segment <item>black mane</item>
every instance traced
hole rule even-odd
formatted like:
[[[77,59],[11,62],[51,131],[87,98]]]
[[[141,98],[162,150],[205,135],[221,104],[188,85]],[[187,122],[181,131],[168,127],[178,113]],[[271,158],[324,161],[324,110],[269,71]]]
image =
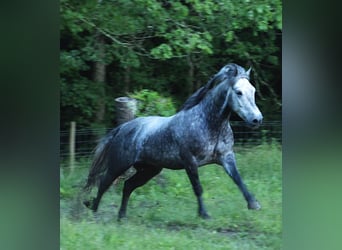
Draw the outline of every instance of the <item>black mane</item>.
[[[220,82],[228,77],[228,78],[235,77],[239,76],[248,78],[247,74],[246,76],[246,71],[240,66],[236,64],[232,63],[225,65],[216,75],[214,75],[207,83],[207,84],[198,89],[198,90],[187,99],[180,109],[180,111],[183,110],[187,110],[197,105],[205,96],[208,92],[208,91],[214,87],[216,82],[220,81]]]
[[[202,100],[209,90],[213,87],[215,78],[215,76],[213,76],[208,82],[208,83],[200,88],[193,94],[187,99],[180,109],[181,110],[187,110],[195,106]]]

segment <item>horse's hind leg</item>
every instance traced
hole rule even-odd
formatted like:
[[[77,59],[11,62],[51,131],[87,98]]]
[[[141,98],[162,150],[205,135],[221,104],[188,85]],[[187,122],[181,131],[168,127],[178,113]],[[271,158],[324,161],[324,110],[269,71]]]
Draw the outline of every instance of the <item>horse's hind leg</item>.
[[[101,178],[96,198],[93,199],[91,203],[90,201],[85,201],[84,204],[89,208],[95,212],[97,211],[99,203],[103,195],[108,189],[113,182],[119,175],[114,175],[108,172]]]
[[[145,184],[151,179],[159,173],[160,173],[162,169],[151,166],[143,165],[139,164],[141,165],[137,165],[133,166],[135,167],[137,171],[130,179],[126,180],[124,184],[122,200],[121,205],[118,216],[119,221],[122,218],[126,217],[126,211],[129,198],[132,192],[137,188]]]

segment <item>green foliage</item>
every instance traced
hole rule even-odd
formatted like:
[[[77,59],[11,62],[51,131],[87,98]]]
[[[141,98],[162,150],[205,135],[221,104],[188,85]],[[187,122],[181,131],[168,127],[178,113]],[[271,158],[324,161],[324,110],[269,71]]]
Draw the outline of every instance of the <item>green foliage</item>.
[[[151,50],[151,55],[155,57],[156,58],[163,59],[167,59],[172,58],[173,54],[172,52],[172,48],[167,44],[165,44],[163,43],[156,47]]]
[[[208,220],[204,220],[197,217],[197,205],[195,196],[185,172],[164,169],[162,173],[132,194],[128,207],[128,219],[119,223],[116,219],[119,205],[121,201],[122,182],[113,187],[104,195],[96,219],[88,209],[77,203],[77,194],[82,186],[81,180],[85,181],[89,164],[81,163],[71,175],[61,178],[61,187],[68,190],[69,195],[61,197],[61,238],[61,249],[192,249],[282,249],[282,209],[281,146],[274,142],[247,149],[237,149],[236,157],[238,168],[247,186],[260,202],[263,209],[256,211],[251,211],[247,209],[245,200],[236,186],[220,166],[211,165],[200,168],[199,173],[204,192],[204,201],[212,218]]]
[[[281,111],[281,43],[282,21],[282,1],[276,0],[200,1],[196,0],[182,1],[173,1],[145,0],[89,1],[61,0],[60,8],[61,18],[61,58],[60,62],[61,76],[61,100],[62,126],[72,120],[79,120],[82,126],[91,126],[100,107],[96,101],[103,99],[106,105],[107,126],[112,119],[112,100],[120,95],[143,88],[156,90],[161,93],[169,92],[175,100],[184,101],[187,96],[204,83],[221,67],[228,62],[235,62],[247,67],[252,66],[252,81],[257,87],[257,100],[261,110],[265,109],[265,117]],[[106,66],[106,77],[105,88],[95,83],[93,75],[96,70],[96,62],[103,62]]]
[[[137,116],[148,116],[153,115],[166,116],[170,116],[176,113],[176,110],[173,103],[171,98],[169,97],[165,97],[161,96],[158,92],[145,89],[142,90],[133,92],[134,93],[129,94],[129,97],[133,98],[137,100],[138,100],[138,105]]]

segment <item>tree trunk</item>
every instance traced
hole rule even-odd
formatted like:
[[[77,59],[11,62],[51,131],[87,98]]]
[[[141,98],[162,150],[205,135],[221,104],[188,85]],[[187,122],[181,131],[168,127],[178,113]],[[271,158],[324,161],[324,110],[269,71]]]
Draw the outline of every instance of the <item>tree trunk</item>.
[[[98,85],[99,93],[99,98],[97,104],[98,109],[97,109],[95,122],[98,124],[104,123],[103,122],[105,114],[105,102],[104,100],[105,96],[105,92],[106,70],[106,66],[104,62],[105,52],[104,41],[103,37],[99,34],[97,34],[97,39],[96,37],[97,42],[96,47],[97,45],[97,51],[98,57],[94,64],[94,74],[93,78],[95,83]]]
[[[125,66],[124,81],[124,85],[125,83],[124,89],[126,93],[130,91],[131,79],[130,75],[131,71],[130,67],[128,65],[126,68]]]
[[[194,91],[195,84],[194,81],[194,65],[190,54],[187,55],[187,60],[189,68],[188,73],[188,80],[187,95],[191,95]]]

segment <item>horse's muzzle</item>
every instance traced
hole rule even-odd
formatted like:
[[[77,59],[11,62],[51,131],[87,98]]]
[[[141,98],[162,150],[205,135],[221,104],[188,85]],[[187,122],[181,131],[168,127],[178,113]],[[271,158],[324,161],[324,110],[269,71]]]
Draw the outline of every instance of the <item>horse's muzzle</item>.
[[[262,124],[263,116],[261,115],[256,117],[255,117],[249,121],[247,122],[247,126],[253,129],[260,128],[258,127]]]

